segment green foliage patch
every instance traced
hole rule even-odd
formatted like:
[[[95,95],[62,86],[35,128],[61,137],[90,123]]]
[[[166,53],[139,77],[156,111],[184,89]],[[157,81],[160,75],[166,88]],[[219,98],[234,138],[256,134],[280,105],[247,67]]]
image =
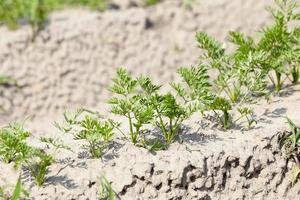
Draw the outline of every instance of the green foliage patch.
[[[30,136],[29,132],[24,130],[23,125],[18,123],[13,123],[8,126],[4,127],[0,129],[0,158],[3,162],[8,163],[14,163],[14,167],[17,168],[21,166],[28,170],[34,179],[37,185],[40,186],[44,183],[46,174],[49,167],[54,162],[54,158],[50,155],[46,153],[42,150],[31,146],[27,144],[26,139]]]
[[[286,137],[284,138],[283,142],[283,146],[284,152],[287,158],[290,159],[294,160],[294,161],[296,164],[296,166],[292,174],[292,183],[294,184],[297,180],[300,174],[300,128],[296,126],[294,122],[291,119],[287,118],[286,117],[290,130],[290,134]]]
[[[162,94],[160,91],[161,86],[153,83],[149,77],[141,76],[137,78],[133,78],[125,69],[121,68],[117,72],[117,77],[113,81],[113,86],[109,89],[116,95],[109,100],[109,104],[112,104],[111,112],[117,115],[123,116],[128,119],[128,124],[130,132],[130,138],[133,144],[141,145],[151,149],[164,148],[170,145],[175,138],[180,125],[186,119],[192,114],[192,110],[186,108],[176,100],[175,96],[170,93]],[[146,133],[150,132],[144,127],[151,124],[160,129],[162,133],[163,141],[160,140],[160,138],[156,138],[154,143],[148,142]]]
[[[103,176],[104,177],[101,177],[100,181],[99,194],[99,198],[97,199],[102,200],[114,200],[116,199],[116,195],[114,191],[110,182]]]
[[[18,28],[21,22],[24,21],[31,25],[33,34],[33,40],[38,32],[44,27],[46,19],[51,12],[55,10],[63,8],[67,6],[85,6],[93,9],[100,10],[104,10],[106,7],[107,0],[0,0],[0,24],[6,24],[9,28],[14,29]]]
[[[293,0],[276,0],[276,7],[271,7],[267,9],[273,15],[274,23],[262,29],[258,42],[241,32],[229,32],[229,40],[235,47],[234,52],[227,52],[223,44],[213,38],[206,33],[202,32],[197,33],[196,37],[199,47],[203,52],[198,66],[179,68],[178,72],[182,81],[178,83],[170,83],[176,94],[172,91],[162,94],[160,90],[162,86],[153,84],[150,78],[142,75],[138,78],[134,78],[124,69],[118,69],[117,76],[113,81],[113,85],[110,90],[116,95],[108,101],[112,106],[111,113],[123,116],[128,119],[128,123],[131,141],[135,144],[146,147],[148,143],[145,136],[147,126],[151,125],[160,129],[162,133],[163,141],[157,139],[155,145],[167,147],[172,143],[182,122],[190,117],[194,112],[199,111],[204,115],[208,112],[213,112],[220,124],[226,129],[230,128],[242,119],[246,120],[246,127],[251,128],[256,122],[251,105],[256,103],[258,97],[270,98],[270,93],[279,93],[286,79],[290,78],[293,84],[297,84],[300,74],[299,26],[290,26],[290,22],[299,21],[299,3]],[[217,79],[211,79],[208,74],[209,69],[217,72]],[[274,91],[268,87],[270,82],[274,85]]]
[[[0,187],[0,198],[4,200],[18,200],[23,198],[24,197],[29,197],[29,193],[28,191],[24,189],[21,179],[21,174],[20,174],[15,186],[5,185],[7,186]],[[14,189],[11,195],[10,196],[9,191],[6,191],[10,188],[11,188],[14,187]]]
[[[0,156],[2,160],[6,163],[9,163],[14,162],[16,165],[17,168],[25,159],[27,159],[32,152],[32,149],[27,145],[25,140],[30,136],[29,132],[24,130],[22,125],[17,123],[12,123],[8,126],[0,129]]]
[[[108,146],[112,140],[114,136],[114,130],[116,125],[110,120],[103,121],[98,113],[85,109],[78,109],[75,113],[65,112],[64,117],[64,122],[61,124],[56,123],[56,127],[65,133],[69,133],[72,134],[75,140],[84,140],[87,144],[82,146],[87,149],[93,158],[97,158],[101,157]],[[66,148],[64,145],[56,142],[56,144],[53,140],[48,141],[57,147]]]

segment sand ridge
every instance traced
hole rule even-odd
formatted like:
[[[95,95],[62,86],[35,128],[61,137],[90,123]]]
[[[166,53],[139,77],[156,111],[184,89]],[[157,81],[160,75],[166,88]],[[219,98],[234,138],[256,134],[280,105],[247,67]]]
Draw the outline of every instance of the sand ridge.
[[[91,159],[86,155],[81,147],[82,141],[75,141],[68,135],[61,135],[65,143],[71,147],[74,152],[62,150],[57,154],[57,162],[50,168],[45,185],[40,188],[35,187],[33,181],[24,174],[24,184],[30,191],[30,199],[96,199],[98,191],[100,177],[104,175],[109,180],[120,199],[231,199],[285,199],[292,200],[300,196],[300,184],[299,180],[293,187],[291,181],[291,174],[296,163],[287,162],[280,148],[280,142],[288,129],[284,116],[289,116],[296,124],[300,123],[299,107],[300,101],[300,85],[286,88],[280,97],[274,97],[269,103],[264,100],[260,100],[258,105],[254,107],[257,116],[258,124],[248,131],[237,127],[227,131],[220,130],[214,123],[201,118],[199,114],[195,114],[191,120],[186,121],[177,141],[171,145],[167,151],[150,152],[143,148],[136,147],[129,142],[116,138],[112,148],[107,151],[102,159]],[[18,173],[14,172],[11,165],[0,164],[0,176],[4,177],[0,183],[14,183]],[[39,145],[36,140],[41,136],[45,136],[45,132],[37,132],[30,140],[31,144]],[[41,145],[45,150],[49,151],[48,147]]]
[[[66,10],[54,13],[51,17],[47,26],[32,44],[30,28],[25,26],[14,32],[10,32],[4,27],[0,27],[0,74],[13,75],[18,81],[21,89],[9,88],[4,90],[0,99],[7,111],[0,115],[0,124],[15,119],[23,119],[28,116],[34,116],[26,125],[33,133],[29,143],[49,150],[46,146],[38,142],[39,136],[60,135],[59,131],[53,127],[53,121],[59,119],[65,109],[75,109],[82,106],[96,109],[105,113],[107,108],[104,102],[111,96],[107,89],[117,67],[124,66],[135,75],[147,74],[157,83],[166,83],[176,79],[176,68],[197,64],[200,52],[194,37],[197,31],[205,31],[225,43],[228,30],[238,30],[251,34],[260,27],[270,22],[270,17],[263,9],[272,1],[234,0],[200,1],[190,9],[183,8],[181,2],[170,0],[151,7],[132,6],[129,1],[115,0],[122,3],[120,8],[101,13],[84,10]],[[280,149],[279,143],[288,128],[283,116],[290,116],[298,125],[300,121],[300,86],[286,87],[281,97],[274,97],[271,103],[261,100],[254,110],[259,124],[251,130],[245,131],[238,127],[225,132],[218,129],[215,124],[205,121],[197,114],[190,120],[184,123],[185,129],[180,133],[178,141],[171,145],[170,150],[153,153],[116,138],[113,148],[108,151],[102,159],[90,159],[82,152],[81,141],[75,141],[68,134],[61,137],[75,152],[62,151],[58,154],[58,162],[50,168],[45,186],[37,188],[29,177],[24,175],[25,185],[30,191],[30,199],[97,199],[100,175],[105,175],[112,183],[113,188],[121,199],[292,199],[297,199],[300,194],[300,181],[292,187],[290,175],[295,163],[287,162]],[[0,163],[0,185],[8,183],[14,184],[18,174],[12,170],[12,166]]]

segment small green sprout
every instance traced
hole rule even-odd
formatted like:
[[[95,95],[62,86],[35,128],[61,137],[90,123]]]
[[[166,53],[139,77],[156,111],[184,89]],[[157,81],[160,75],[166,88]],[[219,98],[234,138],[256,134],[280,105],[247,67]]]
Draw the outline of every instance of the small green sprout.
[[[116,126],[111,120],[103,121],[101,120],[101,116],[96,112],[91,111],[86,109],[79,109],[73,114],[66,112],[64,114],[64,123],[61,125],[57,123],[55,124],[57,128],[66,133],[71,133],[74,137],[75,140],[84,140],[88,143],[83,147],[88,149],[90,153],[93,158],[98,158],[102,156],[105,150],[108,146],[112,140],[114,136],[114,130]]]
[[[252,124],[257,124],[257,119],[256,121],[253,117],[253,110],[249,108],[243,108],[239,107],[241,108],[237,108],[238,113],[239,111],[240,117],[235,120],[235,122],[239,120],[240,119],[245,117],[247,120],[247,129],[249,129],[254,125]]]
[[[85,116],[84,120],[81,121],[80,125],[83,129],[77,134],[76,139],[85,139],[88,143],[87,147],[93,158],[97,158],[101,157],[104,151],[107,147],[113,138],[114,134],[114,129],[115,127],[108,121],[102,122],[97,118],[95,118],[91,116]]]
[[[55,161],[54,157],[38,149],[35,149],[32,154],[30,158],[26,159],[25,162],[24,166],[28,169],[35,180],[36,185],[39,187],[43,185],[46,179],[45,177],[47,172],[49,168]]]
[[[300,174],[300,159],[299,155],[300,151],[300,130],[295,124],[292,120],[287,117],[286,117],[291,133],[288,137],[284,138],[284,142],[283,147],[286,155],[288,159],[292,159],[295,161],[296,165],[295,169],[293,171],[292,183],[294,184],[297,180],[297,179]]]
[[[299,147],[300,143],[300,130],[294,123],[291,119],[287,118],[286,117],[287,121],[287,122],[291,131],[291,134],[286,140],[287,147],[289,148],[289,154],[287,155],[292,155],[293,152]]]
[[[30,8],[29,13],[29,22],[32,28],[32,31],[33,35],[32,39],[33,41],[37,34],[41,29],[42,29],[46,20],[47,15],[49,11],[48,11],[44,0],[31,0]]]
[[[0,76],[0,85],[12,85],[17,86],[17,81],[13,78],[9,76]]]
[[[133,78],[125,69],[121,68],[117,70],[117,78],[113,79],[114,85],[109,89],[118,96],[110,98],[109,102],[112,106],[111,112],[117,115],[124,116],[127,118],[130,132],[130,138],[133,144],[138,144],[140,140],[140,134],[143,130],[143,126],[150,123],[153,117],[153,110],[151,105],[145,102],[145,98],[138,94],[137,90],[138,88],[138,81]]]
[[[21,178],[21,173],[18,178],[17,182],[15,186],[5,185],[7,186],[0,187],[0,198],[4,200],[18,200],[22,198],[23,197],[29,197],[29,195],[28,191],[24,189]],[[13,193],[10,196],[9,192],[6,191],[7,188],[11,188],[9,187],[14,187]]]
[[[231,126],[232,122],[231,116],[229,113],[232,109],[232,107],[229,101],[224,98],[220,97],[215,97],[215,98],[209,106],[208,105],[209,110],[212,110],[216,115],[219,120],[225,129],[227,129]],[[220,111],[221,111],[223,115],[221,115],[217,112]]]
[[[116,199],[116,195],[112,187],[111,183],[109,183],[107,179],[104,177],[103,176],[100,180],[99,195],[99,200],[114,200]]]
[[[203,32],[199,32],[196,37],[200,47],[207,52],[202,57],[208,64],[208,69],[216,69],[218,73],[217,79],[215,81],[216,88],[214,92],[216,96],[225,96],[234,104],[239,104],[244,103],[250,100],[255,96],[261,96],[267,93],[265,90],[267,84],[265,80],[266,74],[257,68],[257,66],[265,57],[264,53],[256,51],[253,46],[253,40],[249,37],[244,36],[242,33],[236,32],[230,32],[230,41],[239,47],[231,54],[226,54],[225,50],[220,43]]]
[[[182,122],[190,116],[188,112],[181,105],[177,103],[175,98],[172,94],[168,93],[169,94],[159,96],[157,95],[152,97],[151,101],[153,104],[156,111],[155,116],[156,114],[156,119],[155,124],[162,130],[165,141],[167,146],[171,144],[175,138],[177,134],[178,129]]]
[[[170,93],[164,94],[165,95],[159,94],[159,90],[161,86],[153,84],[151,80],[147,77],[141,76],[138,81],[142,89],[142,97],[144,95],[146,104],[151,106],[154,111],[154,115],[153,120],[154,125],[160,128],[163,134],[165,141],[166,146],[169,146],[174,140],[177,134],[178,129],[184,120],[185,120],[191,116],[192,112],[177,102],[176,98]]]
[[[25,141],[31,134],[23,129],[23,124],[16,123],[12,123],[8,126],[0,129],[0,157],[4,162],[9,163],[13,162],[16,168],[21,165],[28,169],[35,180],[37,185],[40,186],[44,183],[45,175],[48,168],[54,161],[54,158],[41,150],[34,147],[28,145]]]
[[[21,195],[23,191],[21,179],[21,175],[20,175],[17,181],[13,194],[11,199],[14,200],[19,200],[21,197]]]
[[[5,127],[0,129],[0,157],[4,162],[8,163],[15,162],[15,167],[17,167],[28,157],[31,152],[31,148],[25,143],[25,140],[30,136],[29,132],[24,130],[23,125],[18,123],[12,123]]]

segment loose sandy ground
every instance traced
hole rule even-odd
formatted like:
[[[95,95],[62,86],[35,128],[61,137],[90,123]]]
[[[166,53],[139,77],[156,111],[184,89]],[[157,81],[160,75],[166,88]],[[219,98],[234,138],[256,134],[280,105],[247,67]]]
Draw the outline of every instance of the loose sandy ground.
[[[223,132],[215,123],[202,119],[198,113],[192,119],[184,123],[183,129],[179,134],[178,141],[171,145],[169,150],[152,153],[142,148],[138,148],[127,142],[116,138],[112,148],[104,155],[103,159],[89,159],[81,147],[82,141],[74,141],[70,135],[63,135],[53,129],[52,134],[63,137],[65,143],[73,149],[74,153],[62,151],[57,154],[58,162],[51,167],[45,185],[38,189],[29,177],[24,175],[25,186],[29,189],[31,195],[30,199],[96,199],[100,178],[103,174],[110,181],[115,191],[121,199],[238,199],[288,199],[293,200],[300,197],[300,181],[292,187],[291,180],[291,173],[295,166],[293,162],[287,162],[280,148],[280,142],[288,129],[283,116],[289,116],[298,125],[300,121],[300,86],[286,88],[280,97],[273,97],[271,103],[261,99],[258,105],[254,107],[258,124],[250,130],[242,130],[242,124],[238,124],[234,129]],[[1,163],[0,168],[1,183],[13,183],[19,174],[12,170],[12,166],[8,166]],[[39,136],[44,136],[44,132],[37,132],[30,142],[44,148],[48,151],[46,147],[37,143]]]
[[[107,88],[118,67],[125,67],[135,74],[148,74],[155,82],[164,83],[176,79],[176,69],[181,66],[188,66],[197,64],[200,53],[194,36],[197,31],[206,31],[224,42],[229,30],[240,30],[253,35],[256,30],[269,22],[269,15],[263,10],[271,0],[258,1],[254,0],[220,0],[212,2],[204,0],[194,4],[193,9],[187,9],[181,5],[180,1],[170,0],[156,6],[144,8],[140,7],[133,7],[110,11],[103,13],[96,13],[84,10],[70,10],[56,13],[52,16],[46,29],[40,33],[35,42],[30,42],[31,35],[30,28],[25,26],[14,32],[7,31],[5,27],[0,28],[0,74],[11,75],[17,79],[21,87],[20,91],[5,90],[3,96],[0,101],[4,103],[7,112],[0,115],[1,122],[7,122],[13,119],[24,119],[24,117],[33,116],[37,117],[39,122],[44,117],[52,119],[58,117],[67,108],[77,108],[82,106],[94,108],[100,111],[105,110],[104,103],[110,95]],[[122,4],[128,2],[121,0]]]
[[[0,74],[11,75],[17,79],[21,88],[17,90],[13,88],[3,91],[0,101],[4,103],[7,112],[0,115],[0,121],[4,123],[14,119],[23,119],[28,116],[34,117],[26,125],[34,134],[30,141],[37,145],[37,138],[42,135],[55,135],[59,134],[52,125],[53,121],[61,117],[63,110],[85,106],[106,113],[108,108],[104,103],[110,96],[107,87],[117,68],[123,66],[136,75],[143,73],[148,75],[159,83],[166,83],[176,79],[176,67],[195,65],[200,54],[194,36],[197,31],[205,31],[225,42],[228,30],[239,30],[251,34],[260,27],[270,22],[270,18],[263,8],[272,1],[268,0],[234,0],[202,1],[189,9],[183,7],[180,2],[170,0],[153,7],[128,7],[123,0],[121,9],[98,13],[82,10],[70,10],[58,12],[52,15],[46,28],[40,34],[32,44],[30,40],[30,28],[25,26],[14,32],[10,32],[4,27],[0,28]],[[75,153],[61,152],[58,156],[59,162],[51,167],[45,187],[38,189],[28,177],[24,184],[30,189],[31,199],[96,199],[99,177],[103,174],[111,181],[113,187],[121,199],[293,199],[300,198],[300,182],[291,188],[290,172],[293,167],[293,162],[287,163],[279,148],[279,141],[287,127],[283,116],[290,116],[296,123],[300,124],[300,87],[287,87],[281,97],[274,97],[270,104],[262,100],[255,111],[259,123],[253,130],[243,131],[239,127],[225,132],[221,131],[212,123],[202,120],[198,114],[185,123],[186,129],[180,135],[181,143],[177,142],[167,151],[161,151],[154,154],[116,138],[115,150],[111,149],[104,157],[102,161],[78,157],[79,145],[68,136],[64,136],[65,142],[74,148]],[[17,176],[9,167],[0,162],[0,185],[4,183],[14,183]]]

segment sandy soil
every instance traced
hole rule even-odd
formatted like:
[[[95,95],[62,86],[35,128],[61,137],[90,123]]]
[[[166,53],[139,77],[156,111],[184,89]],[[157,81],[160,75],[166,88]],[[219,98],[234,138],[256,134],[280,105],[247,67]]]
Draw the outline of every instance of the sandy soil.
[[[4,27],[0,27],[0,74],[11,75],[17,79],[21,87],[19,90],[12,88],[3,91],[0,101],[8,111],[0,115],[0,123],[32,116],[32,120],[26,126],[35,134],[29,142],[36,144],[39,136],[60,134],[52,125],[53,120],[59,119],[65,109],[72,109],[84,106],[106,113],[107,109],[104,103],[110,96],[107,87],[117,67],[124,66],[134,74],[146,74],[159,83],[165,83],[176,79],[176,68],[196,64],[199,54],[194,37],[196,31],[205,31],[226,43],[226,35],[229,30],[240,30],[250,34],[271,21],[264,9],[272,0],[233,0],[201,1],[189,9],[183,7],[179,1],[166,1],[156,6],[147,8],[130,6],[127,1],[115,0],[121,5],[120,9],[99,13],[82,10],[69,10],[53,13],[47,26],[31,44],[30,28],[25,26],[14,32],[9,31]],[[31,179],[25,176],[25,186],[30,189],[31,199],[96,199],[100,176],[105,175],[112,183],[114,189],[121,199],[290,199],[300,198],[300,181],[292,187],[290,174],[294,164],[286,161],[279,147],[279,141],[287,128],[283,116],[290,116],[298,125],[300,122],[300,87],[287,87],[281,97],[273,97],[271,104],[262,100],[255,108],[255,113],[259,123],[253,130],[243,131],[238,127],[226,132],[219,130],[214,123],[202,120],[197,114],[184,124],[186,128],[181,132],[179,141],[172,145],[169,151],[160,151],[154,154],[118,139],[114,142],[116,149],[108,151],[102,160],[95,160],[82,156],[81,142],[75,141],[65,134],[64,141],[74,149],[74,153],[63,151],[58,154],[59,162],[52,166],[45,186],[37,188]],[[6,183],[15,183],[18,173],[12,171],[11,167],[0,163],[0,185]]]
[[[14,32],[7,31],[5,27],[0,28],[0,74],[11,75],[17,79],[21,87],[20,91],[5,90],[3,96],[0,101],[4,103],[7,112],[0,115],[0,121],[6,122],[12,119],[23,119],[30,116],[41,118],[45,117],[51,119],[61,115],[66,108],[75,108],[83,106],[105,110],[104,103],[110,95],[107,88],[118,67],[125,67],[135,74],[145,73],[159,83],[166,83],[176,78],[176,68],[183,66],[190,66],[198,63],[197,59],[200,54],[194,36],[197,31],[206,31],[221,40],[225,42],[228,30],[240,30],[253,35],[257,29],[269,22],[269,15],[263,10],[271,0],[258,1],[254,0],[232,0],[206,1],[199,1],[190,10],[183,7],[179,1],[170,0],[153,7],[129,7],[123,6],[121,10],[113,10],[103,13],[95,13],[84,10],[68,10],[53,14],[46,29],[42,31],[33,43],[30,42],[31,33],[30,28],[25,26]],[[121,0],[122,4],[129,2]]]
[[[98,190],[100,177],[104,175],[109,180],[120,199],[245,199],[288,199],[293,200],[300,197],[300,184],[299,180],[293,187],[291,181],[291,174],[296,163],[287,162],[280,148],[280,142],[288,129],[284,116],[288,116],[300,125],[300,86],[286,88],[280,97],[275,97],[268,103],[264,100],[260,101],[258,105],[254,107],[258,124],[250,130],[242,130],[242,124],[238,124],[235,128],[224,132],[215,123],[202,119],[198,113],[191,120],[186,121],[177,141],[166,151],[160,151],[152,153],[142,148],[138,148],[127,142],[116,138],[113,148],[106,152],[102,159],[89,159],[81,147],[82,141],[74,141],[70,135],[61,135],[65,143],[73,149],[74,153],[63,150],[57,154],[58,162],[50,168],[45,185],[38,189],[32,180],[25,174],[23,180],[31,195],[29,199],[96,199]],[[14,183],[18,173],[12,170],[12,166],[2,164],[0,166],[0,185],[4,183]],[[40,136],[44,136],[44,132],[36,132],[29,142],[36,144]],[[52,134],[58,135],[59,133],[53,130]]]

